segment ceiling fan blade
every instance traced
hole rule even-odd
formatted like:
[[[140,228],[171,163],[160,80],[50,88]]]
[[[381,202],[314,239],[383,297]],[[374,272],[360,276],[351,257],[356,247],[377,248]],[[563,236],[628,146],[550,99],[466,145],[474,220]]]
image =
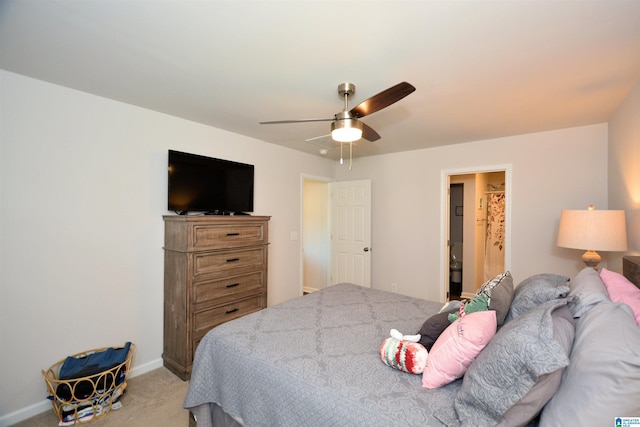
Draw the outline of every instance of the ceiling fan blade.
[[[372,128],[366,124],[362,122],[361,121],[363,128],[362,138],[372,142],[380,139],[381,138],[379,134]]]
[[[305,141],[323,149],[332,150],[340,148],[340,143],[332,139],[330,134],[326,135],[305,139]]]
[[[402,82],[369,98],[350,110],[350,113],[355,117],[359,118],[376,112],[402,99],[416,90],[414,86],[406,82]]]
[[[305,139],[305,141],[310,142],[312,142],[316,140],[331,138],[331,134],[326,134],[328,135],[323,135],[310,138]]]
[[[334,121],[336,117],[331,117],[333,118],[316,118],[308,119],[290,120],[268,121],[259,122],[259,124],[278,124],[299,123],[311,122],[330,121]]]

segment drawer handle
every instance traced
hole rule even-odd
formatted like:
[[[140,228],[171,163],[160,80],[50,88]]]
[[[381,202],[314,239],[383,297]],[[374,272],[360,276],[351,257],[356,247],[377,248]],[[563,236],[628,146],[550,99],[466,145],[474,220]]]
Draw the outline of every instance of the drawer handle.
[[[228,233],[225,235],[230,236],[239,236],[240,234],[239,232],[235,232],[233,233]]]
[[[227,259],[226,261],[227,263],[236,262],[240,260],[240,258],[230,258],[232,259]]]
[[[232,283],[234,284],[229,284],[225,287],[227,288],[231,288],[236,287],[240,285],[240,283]]]
[[[237,308],[233,308],[235,309],[228,310],[227,309],[226,314],[230,314],[238,311],[239,309]]]

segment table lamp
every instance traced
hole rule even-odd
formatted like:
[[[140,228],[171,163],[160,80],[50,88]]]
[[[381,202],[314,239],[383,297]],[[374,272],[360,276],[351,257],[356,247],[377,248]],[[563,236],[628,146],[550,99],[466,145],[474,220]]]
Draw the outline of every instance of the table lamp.
[[[602,257],[595,251],[627,251],[627,244],[625,210],[596,210],[592,204],[586,210],[562,210],[557,239],[557,246],[561,247],[586,250],[582,257],[582,259],[586,266],[596,269]]]

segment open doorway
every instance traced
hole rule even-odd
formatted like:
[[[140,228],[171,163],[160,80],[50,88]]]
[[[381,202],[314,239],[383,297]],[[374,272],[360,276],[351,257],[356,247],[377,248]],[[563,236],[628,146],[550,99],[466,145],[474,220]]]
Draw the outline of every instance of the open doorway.
[[[443,296],[445,300],[454,299],[468,299],[473,297],[479,286],[487,280],[509,269],[510,265],[510,196],[508,192],[510,187],[510,165],[480,170],[465,170],[445,171],[443,178],[445,186],[443,191],[446,196],[443,202],[444,255]]]
[[[330,282],[331,237],[330,220],[330,180],[326,178],[310,177],[303,176],[302,180],[301,247],[301,294],[306,294],[327,287]]]
[[[336,182],[329,179],[303,176],[301,182],[301,230],[300,295],[307,294],[337,283],[347,282],[366,287],[371,287],[371,180],[340,181]]]
[[[463,288],[462,289],[463,279],[463,243],[469,239],[464,239],[464,232],[467,227],[464,226],[464,197],[465,193],[464,189],[465,185],[464,182],[458,182],[452,176],[452,181],[449,186],[450,190],[449,217],[449,238],[448,240],[450,248],[449,283],[448,291],[450,299],[461,299]]]

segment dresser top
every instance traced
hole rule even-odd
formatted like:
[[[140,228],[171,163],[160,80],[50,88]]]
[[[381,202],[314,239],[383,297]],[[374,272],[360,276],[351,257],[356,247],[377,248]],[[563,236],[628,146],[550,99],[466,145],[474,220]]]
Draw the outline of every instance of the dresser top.
[[[191,222],[195,223],[199,222],[216,223],[227,223],[231,222],[233,223],[253,221],[270,221],[271,216],[236,215],[164,215],[163,218],[165,222]]]

